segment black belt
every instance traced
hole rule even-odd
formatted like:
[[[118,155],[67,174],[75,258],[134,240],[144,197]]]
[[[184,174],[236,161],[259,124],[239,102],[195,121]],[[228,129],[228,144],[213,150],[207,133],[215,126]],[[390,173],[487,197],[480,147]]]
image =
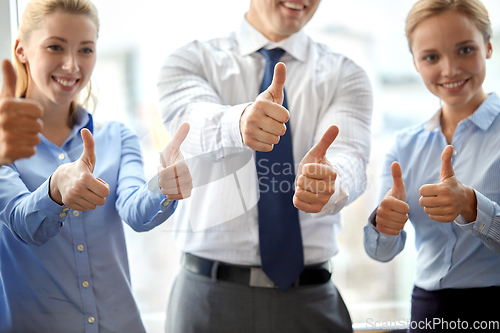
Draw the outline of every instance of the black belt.
[[[254,267],[234,265],[210,260],[187,253],[185,253],[182,262],[182,266],[188,271],[208,277],[214,277],[218,280],[241,284],[254,287],[277,288],[271,280],[265,274],[260,267]],[[329,281],[331,276],[330,262],[325,262],[317,265],[306,266],[294,285],[294,287],[308,285],[314,285],[323,284]]]

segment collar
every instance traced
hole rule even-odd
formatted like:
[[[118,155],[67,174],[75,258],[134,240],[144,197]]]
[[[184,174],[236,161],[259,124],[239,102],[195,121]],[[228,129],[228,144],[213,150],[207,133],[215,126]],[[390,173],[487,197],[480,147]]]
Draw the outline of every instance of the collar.
[[[500,112],[500,99],[497,94],[493,92],[488,97],[479,107],[469,118],[475,125],[484,131],[488,130],[488,129],[492,124]]]
[[[70,134],[68,137],[68,139],[64,142],[63,147],[70,139],[75,137],[77,136],[81,138],[81,134],[80,132],[83,128],[87,128],[94,136],[94,129],[93,118],[91,114],[86,111],[83,107],[79,106],[77,106],[76,113],[77,117],[77,121],[75,125],[74,125]]]
[[[307,34],[302,30],[278,42],[273,42],[269,40],[247,21],[246,17],[244,17],[239,28],[236,32],[236,38],[239,46],[240,54],[243,56],[257,52],[260,48],[271,49],[279,47],[283,49],[294,58],[303,62],[306,60],[309,40]]]
[[[494,92],[489,94],[488,98],[478,107],[474,113],[464,120],[469,120],[482,130],[485,131],[490,127],[500,112],[500,99],[498,95]],[[428,131],[432,131],[440,127],[440,121],[441,117],[442,109],[439,109],[424,125],[424,129]]]

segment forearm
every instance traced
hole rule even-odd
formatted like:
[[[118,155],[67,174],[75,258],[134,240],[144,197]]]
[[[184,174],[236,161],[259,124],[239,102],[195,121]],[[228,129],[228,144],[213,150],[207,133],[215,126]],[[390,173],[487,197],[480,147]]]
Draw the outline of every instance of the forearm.
[[[186,48],[179,50],[168,58],[161,70],[158,85],[158,89],[160,101],[160,109],[162,121],[172,135],[182,123],[187,122],[191,125],[190,134],[183,145],[183,151],[190,155],[197,155],[217,150],[223,147],[243,147],[239,126],[239,121],[244,110],[250,103],[245,103],[234,105],[225,105],[204,70],[201,61],[195,51]]]
[[[116,202],[116,207],[123,221],[129,225],[134,230],[138,232],[148,231],[158,226],[170,217],[174,212],[177,205],[177,201],[173,201],[167,200],[166,196],[152,191],[148,187],[146,183],[145,185],[131,187],[121,193]]]
[[[378,231],[375,224],[376,213],[377,209],[375,209],[364,228],[364,247],[367,254],[372,258],[378,261],[387,262],[391,260],[404,249],[404,247],[406,240],[406,234],[404,230],[401,230],[397,236],[386,235]]]
[[[0,204],[2,208],[0,215],[1,219],[5,224],[20,241],[33,245],[39,246],[44,244],[53,237],[59,234],[64,222],[66,218],[65,207],[57,204],[48,196],[48,179],[33,192],[26,191],[10,182],[9,186],[17,187],[18,191],[9,191],[9,193],[1,196]]]

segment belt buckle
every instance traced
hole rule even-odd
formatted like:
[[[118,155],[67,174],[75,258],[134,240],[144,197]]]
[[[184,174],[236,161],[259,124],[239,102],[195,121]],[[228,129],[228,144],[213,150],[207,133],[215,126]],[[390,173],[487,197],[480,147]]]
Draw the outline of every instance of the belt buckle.
[[[250,270],[250,279],[249,284],[251,287],[272,288],[277,288],[277,287],[273,281],[269,278],[261,268],[257,267],[251,267]]]

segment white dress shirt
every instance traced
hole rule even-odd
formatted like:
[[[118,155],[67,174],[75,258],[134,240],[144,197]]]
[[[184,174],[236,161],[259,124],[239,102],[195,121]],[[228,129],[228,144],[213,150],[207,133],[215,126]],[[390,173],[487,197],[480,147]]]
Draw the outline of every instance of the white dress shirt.
[[[336,239],[341,227],[340,210],[365,191],[366,170],[370,149],[370,129],[372,110],[372,92],[370,82],[364,70],[345,56],[333,52],[325,45],[317,43],[301,31],[277,43],[271,42],[244,19],[239,29],[228,36],[203,42],[195,41],[177,50],[167,58],[161,70],[158,85],[162,120],[170,133],[174,133],[182,122],[190,122],[191,130],[182,148],[192,173],[195,186],[191,198],[181,201],[174,216],[174,238],[182,251],[215,260],[244,265],[260,265],[257,204],[258,196],[258,184],[253,151],[242,142],[239,123],[242,112],[258,95],[265,68],[265,59],[257,51],[261,48],[271,49],[279,47],[287,51],[281,59],[288,67],[285,88],[290,114],[290,123],[295,167],[329,127],[334,124],[340,128],[340,134],[327,152],[327,158],[337,173],[336,192],[320,213],[310,214],[299,211],[306,265],[328,260],[339,250]],[[234,151],[239,152],[243,160],[236,170],[227,170],[227,166],[221,167],[220,161],[229,160]],[[228,176],[219,181],[212,181],[220,176],[215,176],[222,167]],[[205,177],[213,177],[211,182],[196,180],[200,173]],[[198,163],[189,163],[198,159]]]

